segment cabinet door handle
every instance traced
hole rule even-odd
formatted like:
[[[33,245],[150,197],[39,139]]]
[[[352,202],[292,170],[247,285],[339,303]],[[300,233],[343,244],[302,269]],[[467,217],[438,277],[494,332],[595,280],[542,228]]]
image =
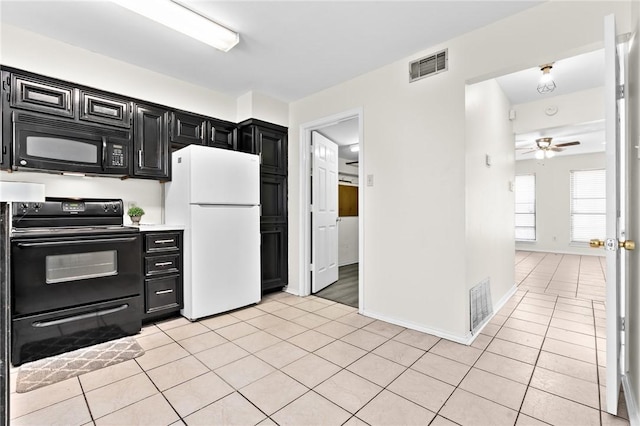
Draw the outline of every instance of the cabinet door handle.
[[[164,266],[171,265],[174,263],[170,261],[166,261],[168,262],[159,262],[155,263],[155,266],[158,267]]]
[[[212,125],[211,130],[211,135],[210,142],[215,142],[215,134],[216,130]]]
[[[175,290],[171,289],[166,289],[168,290],[164,290],[156,291],[155,294],[158,295],[166,294],[171,293]]]
[[[155,243],[158,244],[174,243],[176,241],[173,239],[166,239],[164,240],[155,240]]]
[[[205,133],[205,122],[202,122],[201,127],[201,133],[200,138],[203,143],[204,143]]]
[[[140,150],[138,152],[138,158],[139,168],[143,168],[143,162],[142,160],[143,152],[144,151]]]

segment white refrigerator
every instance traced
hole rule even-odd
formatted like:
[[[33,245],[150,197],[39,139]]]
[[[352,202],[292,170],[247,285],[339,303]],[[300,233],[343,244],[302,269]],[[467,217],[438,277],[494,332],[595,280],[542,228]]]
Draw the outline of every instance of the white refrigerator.
[[[172,153],[172,181],[165,183],[165,224],[184,225],[184,307],[181,314],[190,320],[194,320],[260,302],[261,295],[260,254],[260,195],[259,156],[250,154],[198,145],[190,145]]]

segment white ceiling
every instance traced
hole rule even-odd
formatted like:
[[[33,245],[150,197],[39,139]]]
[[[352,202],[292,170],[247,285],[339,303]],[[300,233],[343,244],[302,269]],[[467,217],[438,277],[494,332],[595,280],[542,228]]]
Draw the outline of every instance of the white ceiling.
[[[552,77],[556,84],[556,88],[553,92],[545,94],[538,93],[537,86],[542,74],[540,67],[534,67],[496,78],[496,80],[510,101],[512,105],[530,102],[545,99],[602,86],[604,85],[604,49],[594,51],[569,58],[554,61],[551,73]]]
[[[547,99],[562,95],[568,95],[575,92],[604,86],[604,49],[595,51],[568,58],[558,60],[554,63],[551,73],[557,87],[553,92],[546,94],[537,93],[537,85],[541,75],[540,67],[535,67],[500,77],[495,78],[507,97],[513,105]],[[553,137],[553,145],[574,141],[580,141],[580,145],[569,147],[556,155],[571,155],[591,153],[604,151],[604,116],[602,120],[589,123],[579,123],[561,127],[548,128],[522,134],[515,134],[516,152],[516,160],[534,159],[534,153],[522,148],[535,146],[535,139],[543,137]]]
[[[296,100],[475,29],[538,4],[541,0],[531,1],[230,1],[180,0],[192,9],[240,33],[240,43],[228,53],[224,53],[151,21],[108,1],[64,1],[0,0],[1,22],[22,28],[70,44],[232,96],[238,96],[249,91],[257,91],[284,101]]]

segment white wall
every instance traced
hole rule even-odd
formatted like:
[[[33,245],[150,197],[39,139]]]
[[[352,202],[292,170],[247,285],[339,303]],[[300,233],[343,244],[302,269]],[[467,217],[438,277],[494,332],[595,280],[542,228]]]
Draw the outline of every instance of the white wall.
[[[602,45],[603,16],[616,11],[620,32],[629,30],[629,4],[614,2],[546,2],[538,6],[445,43],[429,47],[413,55],[290,104],[289,159],[289,263],[292,292],[299,292],[299,260],[299,142],[300,125],[349,110],[362,107],[364,132],[363,149],[365,174],[374,176],[374,186],[364,188],[364,233],[363,292],[365,313],[418,329],[428,330],[459,340],[468,336],[467,277],[466,264],[469,259],[482,254],[460,246],[466,241],[465,184],[465,82],[482,80],[591,50]],[[407,63],[443,48],[449,48],[449,71],[411,83],[407,81]],[[507,259],[502,267],[504,276],[514,269]]]
[[[628,163],[630,174],[629,209],[626,215],[629,219],[628,228],[629,238],[634,239],[638,245],[640,238],[640,157],[637,146],[640,140],[640,123],[638,119],[640,112],[640,2],[634,2],[632,7],[633,27],[635,38],[631,46],[629,65],[629,78],[628,117],[631,117],[628,124],[629,136]],[[628,263],[630,272],[629,281],[629,299],[627,303],[630,308],[627,313],[628,317],[629,353],[628,367],[629,373],[627,377],[630,385],[630,389],[624,389],[628,399],[629,414],[633,424],[640,424],[640,414],[637,409],[640,405],[640,309],[640,285],[640,251],[637,247],[635,251],[628,252]]]
[[[525,250],[603,256],[603,251],[591,249],[585,244],[570,243],[570,170],[576,170],[605,169],[605,153],[593,153],[577,155],[559,156],[543,160],[521,160],[516,162],[515,168],[516,174],[536,174],[536,226],[537,240],[533,242],[516,242],[516,250]]]
[[[81,177],[35,172],[12,172],[0,171],[0,180],[9,181],[43,183],[45,187],[45,197],[114,198],[124,200],[125,211],[132,203],[141,207],[146,211],[141,222],[145,224],[155,224],[162,223],[162,207],[163,185],[157,181],[144,179],[130,179],[122,180],[118,178],[104,177]],[[126,214],[123,219],[125,224],[132,223]]]
[[[514,150],[512,125],[508,118],[510,103],[496,81],[492,79],[484,82],[466,86],[466,199],[465,203],[466,217],[466,287],[466,306],[470,305],[468,299],[469,289],[489,277],[493,302],[496,307],[515,285],[514,270],[515,256],[513,232],[514,222],[514,194],[510,189],[509,183],[514,180]]]
[[[513,105],[512,109],[516,112],[516,118],[513,122],[513,131],[517,134],[530,132],[542,129],[589,122],[604,119],[604,87],[600,87],[569,94],[522,104]],[[545,113],[545,109],[550,106],[556,106],[559,111],[554,115],[550,116]]]
[[[349,162],[353,160],[348,160],[343,158],[339,158],[338,170],[339,172],[339,179],[345,179],[356,185],[358,184],[358,174],[359,170],[357,165],[349,165],[345,163]]]
[[[358,263],[359,259],[359,253],[358,249],[359,245],[358,234],[358,225],[359,221],[357,216],[350,216],[346,217],[341,217],[338,226],[338,242],[339,248],[338,265],[341,266]]]
[[[288,103],[279,100],[257,92],[251,91],[237,98],[237,114],[236,121],[240,122],[250,118],[257,118],[272,123],[284,126],[288,126]]]

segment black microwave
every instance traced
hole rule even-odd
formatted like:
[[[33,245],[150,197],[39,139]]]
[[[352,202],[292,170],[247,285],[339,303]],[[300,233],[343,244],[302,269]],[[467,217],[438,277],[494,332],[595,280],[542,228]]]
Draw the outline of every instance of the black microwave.
[[[130,174],[130,156],[132,137],[130,129],[113,129],[87,124],[57,120],[36,115],[14,111],[12,115],[13,159],[12,169],[17,169],[59,172],[70,172],[103,175],[117,175],[126,176]]]

